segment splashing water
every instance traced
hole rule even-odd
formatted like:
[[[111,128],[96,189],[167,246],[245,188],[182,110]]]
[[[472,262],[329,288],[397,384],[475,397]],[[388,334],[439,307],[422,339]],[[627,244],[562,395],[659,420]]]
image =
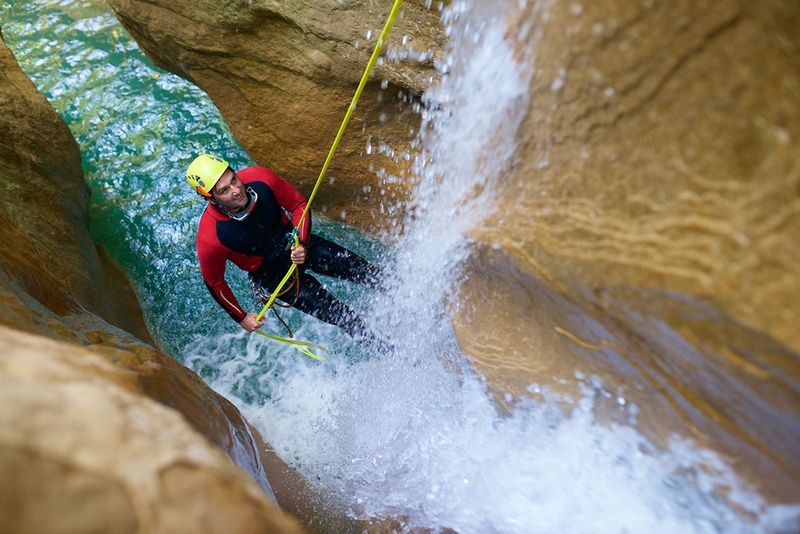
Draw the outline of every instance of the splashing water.
[[[459,267],[470,253],[467,233],[488,209],[514,152],[514,135],[527,103],[527,76],[504,37],[505,21],[466,3],[453,3],[445,15],[454,51],[440,68],[446,73],[442,85],[426,95],[425,128],[419,142],[423,152],[414,166],[419,183],[404,232],[392,252],[391,273],[385,292],[364,305],[375,327],[396,344],[395,354],[376,354],[365,360],[336,359],[323,367],[284,359],[274,374],[253,376],[252,364],[258,360],[259,345],[214,384],[227,395],[239,399],[244,379],[260,381],[257,390],[270,392],[268,399],[239,403],[249,419],[261,429],[284,459],[350,504],[350,514],[363,519],[391,516],[408,518],[407,527],[451,528],[459,532],[742,532],[790,529],[797,520],[797,507],[768,506],[761,497],[742,488],[732,471],[716,455],[675,439],[667,451],[659,451],[631,427],[599,425],[591,417],[595,397],[607,393],[596,378],[580,379],[584,396],[576,403],[543,390],[545,402],[520,401],[511,417],[499,415],[482,382],[459,349],[446,314],[459,280]],[[621,404],[620,409],[634,421],[637,406]]]
[[[4,34],[21,65],[69,124],[84,153],[84,168],[92,189],[92,233],[131,272],[144,303],[149,325],[165,349],[239,406],[285,460],[348,503],[356,518],[403,516],[411,527],[450,528],[460,532],[788,532],[798,529],[798,507],[769,505],[746,489],[720,457],[675,439],[666,451],[655,448],[632,427],[599,425],[591,418],[594,399],[605,392],[598,380],[577,374],[584,396],[568,400],[539,387],[543,401],[520,400],[512,415],[501,415],[459,347],[448,319],[463,262],[471,254],[467,233],[488,212],[514,152],[520,109],[527,109],[529,66],[518,64],[498,6],[453,1],[443,13],[453,49],[440,68],[445,74],[442,84],[427,94],[415,171],[419,184],[403,231],[390,252],[368,236],[329,222],[314,223],[322,233],[386,266],[387,287],[376,295],[334,280],[325,280],[333,291],[363,312],[375,329],[395,343],[393,354],[376,354],[357,346],[339,330],[291,311],[283,313],[300,338],[323,342],[334,354],[324,365],[235,328],[205,293],[194,266],[193,229],[202,207],[182,183],[182,172],[192,155],[201,150],[228,153],[235,164],[251,163],[204,94],[187,83],[150,65],[111,14],[89,2],[33,2],[13,2],[2,8]],[[622,403],[619,408],[634,421],[637,407]],[[232,286],[245,287],[244,278],[233,276]]]

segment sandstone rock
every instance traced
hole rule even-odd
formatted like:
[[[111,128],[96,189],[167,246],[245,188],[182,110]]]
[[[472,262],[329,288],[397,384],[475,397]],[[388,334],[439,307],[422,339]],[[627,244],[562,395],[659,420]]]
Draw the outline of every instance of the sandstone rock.
[[[391,7],[392,3],[359,1],[322,4],[318,2],[255,0],[235,5],[206,0],[108,0],[119,19],[155,63],[203,87],[221,111],[239,142],[258,163],[271,168],[309,194],[318,176]],[[414,110],[420,96],[438,77],[432,61],[441,56],[443,37],[438,11],[424,7],[424,2],[405,2],[386,44],[386,55],[399,60],[380,62],[365,89],[313,206],[316,211],[358,226],[374,229],[388,224],[386,210],[404,201],[411,191],[409,165],[412,143],[419,129],[420,117]],[[381,150],[382,145],[390,147],[391,151]]]
[[[4,229],[5,241],[0,253],[4,274],[20,285],[22,289],[57,315],[85,309],[151,343],[136,296],[126,278],[102,250],[95,246],[88,235],[88,189],[83,179],[79,149],[68,128],[19,67],[5,44],[0,42],[0,139],[0,159],[3,163],[0,173],[5,192],[0,198],[0,223]],[[34,321],[20,326],[32,330],[38,328]]]
[[[574,383],[575,370],[602,378],[608,390],[608,414],[619,413],[618,396],[641,407],[640,426],[659,440],[676,431],[722,452],[774,499],[793,500],[800,490],[800,458],[795,452],[800,429],[800,333],[796,326],[800,313],[800,103],[800,6],[779,1],[747,2],[732,0],[681,1],[669,4],[609,0],[595,3],[528,3],[509,32],[512,38],[531,26],[517,56],[537,65],[530,83],[530,104],[520,129],[514,166],[494,216],[473,234],[479,244],[456,315],[458,339],[498,390],[527,395],[526,388],[532,382],[559,388],[556,376]]]
[[[181,414],[117,384],[131,381],[131,374],[89,349],[0,327],[0,456],[0,468],[4,482],[0,487],[0,531],[14,532],[300,532],[299,524],[277,511],[258,486],[189,425]]]

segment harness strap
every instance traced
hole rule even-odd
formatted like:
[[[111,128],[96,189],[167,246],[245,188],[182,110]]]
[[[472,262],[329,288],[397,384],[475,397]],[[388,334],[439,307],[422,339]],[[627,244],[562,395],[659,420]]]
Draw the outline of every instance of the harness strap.
[[[294,298],[290,304],[289,302],[283,303],[274,300],[274,304],[283,307],[293,307],[296,303],[299,298],[300,292],[300,272],[296,270],[295,276],[292,282],[285,288],[281,292],[277,294],[276,298],[280,298],[289,293],[294,287],[295,291]]]
[[[283,320],[281,316],[278,314],[277,309],[273,308],[272,309],[272,310],[277,319],[279,320],[286,330],[289,338],[294,338],[293,332],[285,320]]]

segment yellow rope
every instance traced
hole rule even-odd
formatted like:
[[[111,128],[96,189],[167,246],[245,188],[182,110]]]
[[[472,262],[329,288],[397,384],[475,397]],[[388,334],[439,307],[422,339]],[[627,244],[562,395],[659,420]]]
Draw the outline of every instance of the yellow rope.
[[[255,330],[256,333],[273,340],[278,341],[292,345],[295,348],[302,353],[318,361],[326,361],[328,358],[328,350],[323,346],[309,342],[290,339],[266,333],[260,330]],[[323,352],[327,355],[323,357],[317,355],[311,351],[311,347]]]
[[[335,138],[301,217],[295,226],[295,231],[292,236],[294,244],[299,246],[299,239],[296,232],[301,226],[321,184],[322,180],[326,173],[329,165],[338,146],[376,62],[395,19],[400,9],[403,0],[395,0],[394,4],[362,76],[360,82]],[[257,320],[260,320],[273,304],[276,297],[297,268],[297,264],[292,264],[287,273],[272,293],[264,307],[257,316]],[[307,344],[307,342],[299,342],[264,333],[256,329],[256,332],[270,338],[288,342],[294,345],[301,344]],[[326,349],[318,345],[313,346],[323,349],[327,353]]]

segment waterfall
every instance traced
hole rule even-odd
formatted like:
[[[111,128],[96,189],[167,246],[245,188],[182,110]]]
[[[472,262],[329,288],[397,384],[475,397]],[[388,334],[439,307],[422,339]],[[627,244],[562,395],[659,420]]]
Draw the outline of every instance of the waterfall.
[[[471,256],[470,230],[492,212],[493,193],[505,187],[504,172],[512,164],[520,110],[526,109],[533,56],[520,53],[506,34],[506,15],[497,4],[454,1],[443,12],[453,48],[440,66],[444,82],[425,97],[414,177],[419,182],[406,217],[388,249],[374,238],[318,217],[315,228],[385,267],[386,283],[382,291],[370,292],[333,280],[325,280],[332,291],[360,310],[374,328],[396,347],[385,355],[357,345],[339,330],[290,310],[283,313],[300,338],[326,344],[332,358],[321,364],[285,347],[240,331],[210,300],[197,276],[191,234],[200,209],[194,196],[180,181],[185,153],[234,147],[230,158],[237,166],[250,163],[208,100],[194,87],[149,65],[110,14],[93,10],[61,16],[72,8],[34,3],[14,6],[2,28],[20,62],[66,120],[80,143],[93,193],[93,233],[135,277],[152,328],[166,349],[239,407],[286,461],[347,504],[356,518],[405,517],[409,528],[452,529],[461,533],[648,532],[781,532],[798,525],[798,507],[768,505],[761,496],[749,490],[720,457],[676,437],[665,451],[649,442],[635,428],[637,409],[632,403],[619,403],[630,425],[602,425],[592,417],[594,399],[610,394],[596,378],[574,374],[583,396],[570,400],[531,383],[538,400],[521,399],[510,414],[500,410],[457,343],[448,314],[456,306],[462,265]],[[231,284],[244,287],[244,279],[234,277]],[[506,6],[510,12],[525,0]],[[53,36],[68,40],[60,47]]]
[[[499,410],[460,349],[449,322],[448,311],[456,305],[461,266],[470,254],[469,230],[492,212],[494,192],[508,185],[502,179],[516,148],[514,135],[527,103],[527,87],[532,65],[521,62],[506,34],[506,22],[493,6],[456,1],[443,11],[453,48],[441,66],[444,82],[425,96],[415,172],[418,185],[392,249],[382,254],[356,239],[349,243],[385,265],[387,278],[384,291],[369,296],[330,280],[332,289],[347,296],[397,348],[387,355],[362,351],[333,328],[308,321],[298,322],[301,337],[326,340],[334,349],[334,357],[323,365],[250,339],[241,356],[232,358],[228,342],[216,356],[205,342],[191,349],[190,365],[216,368],[213,386],[238,403],[285,460],[350,505],[350,514],[357,518],[404,517],[412,527],[449,528],[462,533],[599,532],[742,532],[779,530],[796,517],[797,509],[767,505],[760,496],[746,489],[719,456],[676,438],[664,452],[635,431],[637,406],[619,402],[631,426],[605,426],[592,419],[593,403],[597,396],[610,394],[596,378],[576,375],[584,396],[569,400],[531,383],[530,390],[542,394],[546,402],[520,401],[510,416]],[[327,225],[341,240],[342,231]]]

